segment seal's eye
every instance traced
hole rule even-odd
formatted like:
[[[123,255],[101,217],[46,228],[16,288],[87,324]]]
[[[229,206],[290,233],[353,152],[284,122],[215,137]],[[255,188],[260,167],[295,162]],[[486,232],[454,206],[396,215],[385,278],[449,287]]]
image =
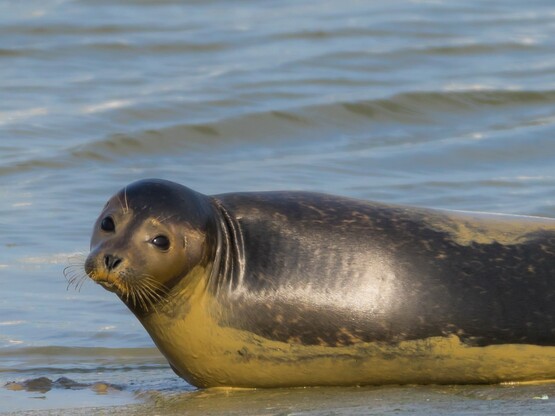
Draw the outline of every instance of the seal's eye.
[[[163,235],[158,235],[160,236],[157,236],[151,241],[153,245],[162,250],[168,250],[170,246],[170,242],[168,238],[167,237]]]
[[[100,228],[104,231],[109,232],[111,232],[115,231],[115,224],[112,218],[108,216],[108,217],[103,218],[102,222],[101,220]]]

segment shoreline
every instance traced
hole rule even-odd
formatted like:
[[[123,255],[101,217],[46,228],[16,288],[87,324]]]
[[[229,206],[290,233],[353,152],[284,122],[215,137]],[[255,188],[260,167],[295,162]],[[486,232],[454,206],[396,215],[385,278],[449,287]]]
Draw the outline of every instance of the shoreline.
[[[439,413],[492,415],[497,414],[555,414],[555,384],[522,385],[418,386],[294,388],[287,389],[245,390],[210,389],[176,393],[149,391],[133,394],[135,403],[80,407],[61,407],[57,408],[0,412],[1,415],[22,416],[49,415],[98,415],[125,416],[162,414],[166,416],[186,414],[191,415],[281,415],[285,414],[306,415],[316,415],[321,414],[350,416],[394,413],[426,416]],[[67,402],[76,391],[60,390],[58,400]],[[96,400],[100,400],[101,396],[96,396]]]

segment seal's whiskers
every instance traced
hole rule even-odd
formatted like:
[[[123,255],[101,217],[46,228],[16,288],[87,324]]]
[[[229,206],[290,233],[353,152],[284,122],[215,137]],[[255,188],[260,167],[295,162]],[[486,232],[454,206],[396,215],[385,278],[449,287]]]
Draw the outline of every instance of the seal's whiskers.
[[[87,275],[84,268],[85,260],[86,256],[85,253],[80,252],[76,253],[68,258],[68,266],[64,267],[63,274],[67,281],[67,285],[66,290],[73,286],[75,290],[80,291],[82,287],[87,279]]]

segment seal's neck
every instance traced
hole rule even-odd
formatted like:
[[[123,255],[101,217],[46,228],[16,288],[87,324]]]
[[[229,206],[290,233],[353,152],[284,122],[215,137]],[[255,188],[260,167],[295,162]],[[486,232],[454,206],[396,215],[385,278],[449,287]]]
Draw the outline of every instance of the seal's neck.
[[[244,248],[242,231],[238,222],[230,214],[219,200],[213,198],[213,205],[217,214],[217,247],[215,259],[210,277],[210,285],[216,294],[232,291],[240,287],[243,281],[244,273]]]

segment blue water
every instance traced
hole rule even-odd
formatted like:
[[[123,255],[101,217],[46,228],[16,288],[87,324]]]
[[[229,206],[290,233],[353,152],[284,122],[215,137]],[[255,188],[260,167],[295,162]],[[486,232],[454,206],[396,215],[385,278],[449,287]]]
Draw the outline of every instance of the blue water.
[[[37,377],[66,377],[85,382],[106,381],[123,385],[125,391],[186,391],[192,388],[173,375],[138,322],[113,295],[87,281],[79,291],[68,290],[63,267],[84,262],[92,225],[108,197],[129,182],[150,176],[174,180],[206,194],[247,190],[304,189],[384,201],[446,208],[555,216],[555,4],[551,1],[392,1],[384,3],[357,1],[176,1],[135,0],[101,1],[84,0],[6,1],[0,2],[0,322],[0,384]],[[28,392],[0,392],[0,411],[36,408]],[[50,407],[64,405],[52,397]]]

